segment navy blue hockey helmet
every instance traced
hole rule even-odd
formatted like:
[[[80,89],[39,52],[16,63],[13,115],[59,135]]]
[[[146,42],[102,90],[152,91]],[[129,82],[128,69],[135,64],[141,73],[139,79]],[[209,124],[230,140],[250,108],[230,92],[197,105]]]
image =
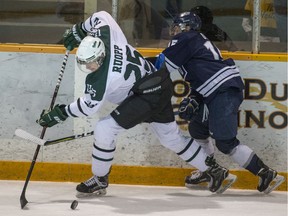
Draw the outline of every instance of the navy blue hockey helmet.
[[[181,32],[188,31],[192,29],[196,31],[199,31],[202,23],[200,18],[196,13],[190,12],[184,12],[182,13],[181,13],[174,18],[173,23],[171,27],[170,32],[171,35],[175,35]]]

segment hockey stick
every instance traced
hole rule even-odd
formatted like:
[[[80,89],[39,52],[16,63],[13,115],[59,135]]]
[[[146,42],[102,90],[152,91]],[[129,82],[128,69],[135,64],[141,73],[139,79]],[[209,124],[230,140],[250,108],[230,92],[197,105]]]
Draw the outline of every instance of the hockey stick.
[[[28,172],[22,192],[20,198],[21,209],[23,209],[26,205],[28,202],[25,195],[28,184],[29,181],[35,164],[36,162],[37,156],[38,156],[41,145],[37,145],[37,147],[34,154],[33,159],[31,163],[30,168]],[[55,88],[52,98],[50,106],[50,110],[52,109],[55,103],[56,99],[60,86],[63,76],[64,72],[67,62],[70,50],[71,49],[67,49],[63,60],[61,68]],[[46,130],[47,127],[43,127],[40,137],[41,140],[44,137]]]
[[[82,138],[93,135],[94,133],[94,131],[88,132],[89,133],[84,133],[76,135],[73,135],[57,139],[53,140],[48,140],[48,141],[37,137],[21,129],[16,129],[15,131],[15,135],[22,138],[26,140],[28,140],[38,145],[45,146],[47,146],[63,142],[68,141],[74,140],[77,139]]]

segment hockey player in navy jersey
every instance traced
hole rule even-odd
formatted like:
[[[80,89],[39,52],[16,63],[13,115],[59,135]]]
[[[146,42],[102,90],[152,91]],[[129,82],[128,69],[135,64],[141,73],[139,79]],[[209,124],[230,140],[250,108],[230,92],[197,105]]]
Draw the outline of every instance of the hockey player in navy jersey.
[[[216,176],[215,181],[211,181],[209,189],[213,192],[224,192],[235,180],[231,174],[229,184],[222,185],[223,180],[228,176],[228,171],[213,161],[206,163],[207,155],[196,140],[182,136],[175,120],[171,100],[173,92],[173,84],[168,72],[165,68],[158,70],[128,43],[122,31],[111,15],[103,11],[95,13],[85,21],[74,25],[64,36],[64,45],[73,49],[79,45],[76,54],[77,65],[80,70],[87,73],[85,84],[85,95],[68,105],[57,105],[49,112],[41,115],[38,121],[41,126],[51,127],[69,117],[90,116],[98,112],[105,100],[120,105],[109,115],[101,119],[96,123],[94,131],[94,140],[92,154],[92,170],[93,176],[76,187],[77,197],[81,197],[105,194],[108,186],[108,178],[116,148],[116,136],[122,131],[129,129],[142,122],[150,123],[152,129],[158,138],[161,144],[176,153],[184,160],[192,166]]]
[[[259,177],[259,182],[257,189],[261,192],[268,193],[275,189],[284,181],[284,177],[279,175],[276,171],[265,165],[252,149],[237,139],[237,127],[238,123],[237,114],[239,107],[243,100],[243,93],[244,85],[240,75],[239,70],[232,59],[224,60],[216,46],[203,34],[199,32],[201,25],[201,20],[194,12],[183,12],[174,19],[170,32],[173,37],[169,45],[163,52],[167,69],[171,72],[176,71],[180,73],[184,80],[190,83],[191,90],[191,94],[180,103],[179,116],[190,121],[189,126],[189,131],[191,136],[208,149],[207,154],[213,156],[213,146],[210,137],[214,138],[217,149],[225,154],[230,156],[237,164]],[[204,172],[197,172],[186,178],[185,182],[188,187],[197,183],[211,180],[211,174]]]

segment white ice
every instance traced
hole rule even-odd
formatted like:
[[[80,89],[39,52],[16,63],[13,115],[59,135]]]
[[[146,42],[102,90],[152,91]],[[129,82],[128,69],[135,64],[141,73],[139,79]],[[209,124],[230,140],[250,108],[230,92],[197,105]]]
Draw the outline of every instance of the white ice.
[[[19,199],[24,185],[24,181],[10,181],[2,180],[0,183],[0,216],[116,216],[140,216],[144,215],[157,216],[242,216],[287,216],[287,192],[273,192],[267,195],[260,193],[255,190],[239,190],[229,189],[222,195],[212,194],[208,191],[200,190],[193,190],[182,187],[144,186],[135,186],[111,184],[107,190],[107,196],[90,199],[78,199],[79,203],[75,210],[70,209],[71,202],[76,199],[75,192],[76,183],[63,183],[30,181],[27,188],[26,195],[28,202],[24,209],[21,209]]]

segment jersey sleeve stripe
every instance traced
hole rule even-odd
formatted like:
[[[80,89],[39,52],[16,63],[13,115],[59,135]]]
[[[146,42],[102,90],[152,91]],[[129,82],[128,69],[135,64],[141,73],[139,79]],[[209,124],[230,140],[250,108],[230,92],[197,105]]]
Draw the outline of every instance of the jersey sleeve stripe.
[[[206,97],[208,96],[215,91],[218,87],[228,80],[233,78],[234,77],[240,76],[240,74],[238,73],[234,74],[232,74],[224,79],[223,79],[216,84],[218,85],[215,85],[208,91],[203,95]]]
[[[77,115],[73,114],[71,110],[70,105],[68,105],[66,110],[69,116],[75,117],[79,117]]]
[[[230,72],[234,72],[234,71],[236,68],[236,66],[230,67],[232,66],[229,66],[225,67],[220,70],[211,77],[197,89],[200,91],[208,86],[210,82],[211,83],[213,80],[217,80],[219,76],[223,76],[223,73],[224,75],[227,71],[229,73],[230,71],[228,70],[232,69],[233,71]]]
[[[239,76],[240,76],[238,68],[235,66],[227,66],[229,67],[225,67],[219,71],[211,77],[204,83],[196,89],[197,91],[205,97],[209,96],[212,92],[213,92],[222,84],[226,81],[234,77]]]
[[[83,102],[81,102],[81,98],[78,98],[77,100],[67,106],[65,109],[68,115],[73,117],[88,116],[83,110],[81,106],[81,103],[83,107]],[[84,106],[86,106],[85,104]]]
[[[83,22],[82,26],[83,30],[87,32],[89,31],[87,30],[85,24]]]
[[[172,62],[166,57],[165,56],[165,61],[169,66],[175,70],[179,68],[179,67]]]
[[[83,110],[81,106],[81,102],[79,97],[77,100],[77,106],[79,110],[83,115],[88,116]]]

